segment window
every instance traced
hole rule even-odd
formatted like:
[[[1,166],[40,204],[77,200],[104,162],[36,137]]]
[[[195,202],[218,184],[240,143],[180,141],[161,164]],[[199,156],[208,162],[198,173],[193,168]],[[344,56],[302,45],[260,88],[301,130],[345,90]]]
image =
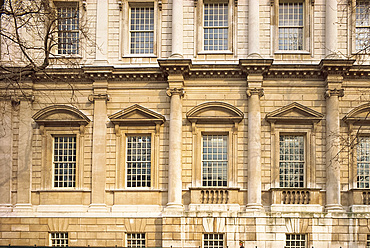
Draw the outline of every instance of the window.
[[[204,6],[204,51],[228,50],[228,3],[205,3]]]
[[[286,244],[285,248],[305,248],[306,246],[306,235],[304,234],[286,234]]]
[[[366,50],[369,45],[370,33],[369,11],[370,3],[367,1],[359,1],[356,3],[355,16],[355,47],[356,51],[361,51]]]
[[[278,23],[279,27],[278,31],[279,41],[279,50],[303,50],[303,45],[304,41],[303,39],[304,27],[304,23],[303,19],[304,17],[303,6],[303,2],[280,2],[279,5],[279,21]]]
[[[366,248],[370,248],[370,236],[368,233],[367,238]]]
[[[228,149],[227,142],[228,144],[228,139],[227,135],[203,135],[203,139],[202,169],[202,175],[203,186],[220,187],[226,187],[227,185],[228,155]]]
[[[224,246],[224,241],[223,234],[215,234],[209,233],[211,234],[204,234],[203,239],[203,247],[206,248],[223,248]]]
[[[280,149],[279,170],[279,175],[280,187],[293,187],[295,188],[300,187],[304,187],[304,173],[305,163],[304,140],[304,135],[280,135],[279,145]]]
[[[57,8],[58,20],[57,18],[58,32],[58,54],[66,55],[71,54],[79,54],[79,10],[77,2],[67,2],[69,3],[62,2],[58,2],[56,6]]]
[[[154,7],[131,7],[130,20],[130,54],[153,54],[154,40]]]
[[[59,232],[57,233],[50,233],[50,244],[51,246],[60,247],[68,247],[68,233],[66,232],[59,233]]]
[[[370,188],[370,167],[369,169],[370,163],[370,137],[359,137],[359,142],[357,146],[357,188]]]
[[[141,136],[127,136],[127,157],[126,161],[127,175],[127,187],[151,187],[151,136],[147,135]]]
[[[76,183],[76,136],[54,136],[54,150],[53,154],[54,154],[53,158],[54,170],[54,187],[75,187]]]
[[[127,236],[127,247],[145,247],[146,242],[145,241],[145,233],[128,233]]]

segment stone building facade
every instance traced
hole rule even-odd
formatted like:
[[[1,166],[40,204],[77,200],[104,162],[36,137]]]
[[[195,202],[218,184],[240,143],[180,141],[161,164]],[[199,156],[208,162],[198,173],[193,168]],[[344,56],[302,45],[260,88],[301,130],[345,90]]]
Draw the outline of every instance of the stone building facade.
[[[88,47],[83,42],[59,48],[59,53],[77,55],[66,59],[80,59],[80,68],[50,67],[49,78],[42,75],[24,81],[28,86],[21,98],[1,100],[3,112],[0,148],[0,245],[35,245],[173,247],[287,247],[323,248],[370,247],[370,68],[366,53],[368,26],[368,1],[306,0],[142,0],[87,0],[83,1],[55,1],[64,10],[76,9],[90,22],[92,36],[99,47]]]

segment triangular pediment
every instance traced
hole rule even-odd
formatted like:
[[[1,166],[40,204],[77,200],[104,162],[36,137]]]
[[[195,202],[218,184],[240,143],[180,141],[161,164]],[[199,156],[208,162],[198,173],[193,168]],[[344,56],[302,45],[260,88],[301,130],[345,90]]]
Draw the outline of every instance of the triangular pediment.
[[[343,119],[344,122],[353,124],[358,125],[370,125],[370,103],[366,103],[355,108],[348,113]]]
[[[69,125],[67,126],[74,125],[87,125],[90,121],[90,119],[78,109],[74,107],[66,105],[52,105],[54,106],[49,106],[40,110],[31,117],[40,125],[47,125],[60,126]]]
[[[233,123],[240,122],[244,117],[243,112],[234,106],[230,104],[223,102],[206,102],[201,104],[200,104],[193,108],[187,112],[187,117],[190,122],[198,122],[196,123],[205,122],[229,122]]]
[[[166,118],[162,115],[144,107],[137,104],[136,104],[129,107],[109,116],[109,118],[114,124],[123,125],[137,124],[150,125],[160,124],[164,123],[165,119]]]
[[[277,122],[289,122],[294,121],[293,124],[298,122],[301,123],[316,123],[320,121],[324,116],[324,115],[318,112],[300,104],[298,103],[294,102],[290,104],[274,111],[267,114],[266,116],[266,120],[270,122],[276,123]]]

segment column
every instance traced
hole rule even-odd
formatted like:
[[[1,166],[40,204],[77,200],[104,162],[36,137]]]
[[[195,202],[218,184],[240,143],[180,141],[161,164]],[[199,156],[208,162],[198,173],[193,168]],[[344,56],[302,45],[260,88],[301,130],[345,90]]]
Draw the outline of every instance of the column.
[[[261,120],[260,103],[260,99],[263,95],[263,89],[259,88],[256,88],[247,90],[248,102],[248,168],[248,198],[247,209],[262,209],[261,196]]]
[[[107,63],[108,57],[108,4],[108,0],[98,0],[97,3],[96,27],[96,59],[95,63]]]
[[[12,206],[11,201],[11,184],[12,162],[12,148],[13,142],[12,119],[12,109],[11,102],[5,100],[0,103],[4,107],[1,114],[2,123],[1,124],[2,128],[0,130],[0,171],[3,173],[0,173],[0,208],[7,208]]]
[[[337,53],[337,0],[326,0],[326,7],[325,20],[326,24],[325,35],[325,55],[327,56],[332,55],[336,55]]]
[[[183,56],[183,0],[172,0],[172,53],[170,57],[173,58],[182,58]]]
[[[339,107],[339,97],[343,97],[343,89],[328,89],[325,94],[326,98],[326,210],[342,210],[340,199],[340,164],[339,160],[340,154],[340,130]]]
[[[182,157],[182,104],[181,97],[183,96],[184,92],[182,88],[169,88],[167,91],[167,95],[171,97],[170,104],[170,114],[169,137],[169,157],[168,180],[168,202],[167,207],[172,208],[177,208],[182,209],[183,205],[182,204],[182,165],[181,161]]]
[[[106,170],[106,143],[107,127],[106,129],[107,121],[107,101],[109,100],[109,96],[107,94],[107,89],[108,83],[105,79],[100,81],[95,81],[93,84],[94,92],[95,93],[89,96],[89,101],[94,103],[93,131],[92,156],[92,182],[91,203],[89,211],[107,211],[105,203],[105,192]]]
[[[33,132],[32,125],[32,102],[28,99],[21,99],[19,105],[19,121],[18,156],[17,185],[17,194],[16,209],[20,210],[31,209],[31,180],[32,158],[32,136]]]
[[[248,34],[248,40],[249,50],[248,55],[251,56],[256,56],[260,57],[259,38],[259,1],[253,0],[249,0],[249,4],[248,15],[249,15],[248,22],[248,29],[249,27]]]

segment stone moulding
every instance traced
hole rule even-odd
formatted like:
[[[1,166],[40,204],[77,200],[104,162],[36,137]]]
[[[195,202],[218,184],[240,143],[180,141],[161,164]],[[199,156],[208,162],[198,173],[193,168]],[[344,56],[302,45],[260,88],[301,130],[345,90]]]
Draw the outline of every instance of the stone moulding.
[[[47,125],[60,126],[74,126],[87,125],[90,121],[90,119],[78,109],[74,107],[66,105],[52,105],[54,106],[49,106],[40,110],[32,116],[32,117],[36,123],[43,126]]]
[[[144,107],[137,104],[135,104],[131,106],[111,115],[108,117],[113,124],[118,125],[130,125],[134,124],[149,125],[155,124],[155,125],[159,124],[159,125],[163,124],[166,120],[164,116],[149,109]]]
[[[188,120],[193,123],[221,122],[232,123],[239,123],[244,117],[244,113],[240,110],[234,106],[228,103],[222,102],[218,102],[206,102],[198,105],[188,111],[186,115]]]
[[[310,124],[317,123],[323,119],[324,115],[318,112],[300,104],[296,102],[295,102],[283,107],[271,112],[266,115],[266,120],[271,123],[282,122],[287,122],[296,124],[297,123],[301,123],[299,124],[305,123]]]
[[[343,119],[344,122],[348,124],[359,125],[370,125],[370,102],[365,104],[364,104],[357,107],[350,111]]]

